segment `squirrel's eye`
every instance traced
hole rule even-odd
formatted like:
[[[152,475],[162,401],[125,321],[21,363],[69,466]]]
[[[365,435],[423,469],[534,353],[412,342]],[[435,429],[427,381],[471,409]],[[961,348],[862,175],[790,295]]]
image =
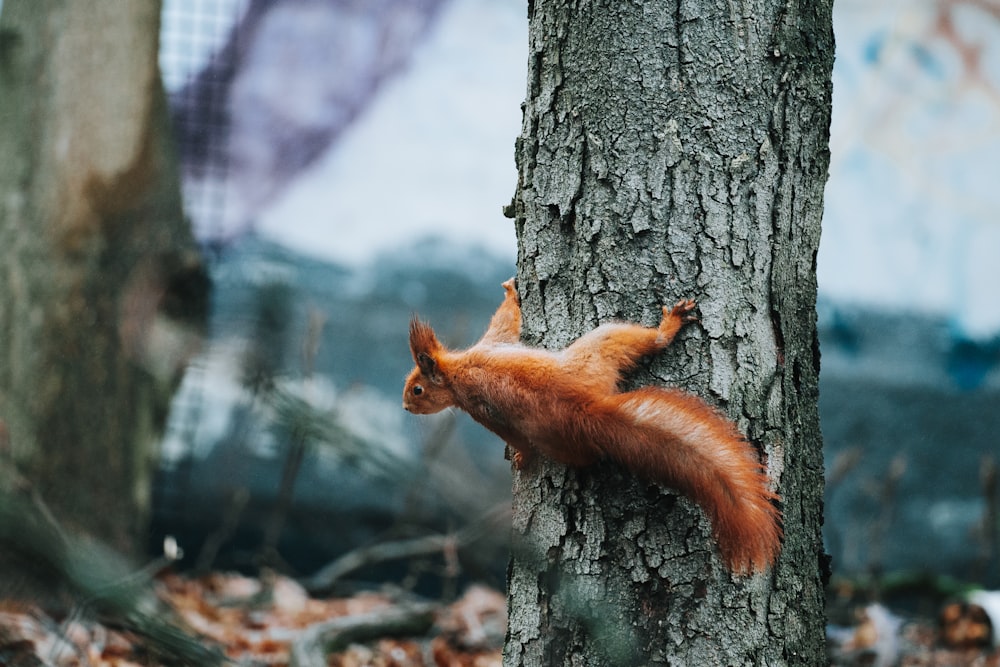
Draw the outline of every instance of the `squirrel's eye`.
[[[422,394],[423,392],[423,387],[420,385],[415,385],[412,390],[413,395],[418,396]]]

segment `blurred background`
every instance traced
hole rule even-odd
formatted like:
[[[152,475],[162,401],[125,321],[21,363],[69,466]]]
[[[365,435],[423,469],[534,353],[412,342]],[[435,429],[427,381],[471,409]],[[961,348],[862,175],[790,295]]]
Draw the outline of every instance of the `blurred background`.
[[[413,311],[430,320],[450,344],[464,345],[477,339],[502,294],[498,284],[515,273],[515,230],[500,213],[515,191],[514,145],[525,88],[527,24],[523,0],[164,0],[160,59],[182,162],[185,209],[208,260],[214,287],[208,341],[186,373],[170,413],[154,498],[154,543],[174,535],[197,567],[254,567],[264,556],[303,576],[360,547],[445,534],[454,537],[454,558],[432,547],[424,560],[365,559],[349,576],[372,580],[390,573],[421,587],[469,576],[503,586],[509,474],[500,442],[458,414],[416,419],[399,408],[402,379],[410,367],[405,325]],[[836,575],[847,578],[952,578],[1000,586],[998,460],[1000,445],[1000,0],[837,0],[831,170],[820,254],[821,413],[827,464],[826,540]]]

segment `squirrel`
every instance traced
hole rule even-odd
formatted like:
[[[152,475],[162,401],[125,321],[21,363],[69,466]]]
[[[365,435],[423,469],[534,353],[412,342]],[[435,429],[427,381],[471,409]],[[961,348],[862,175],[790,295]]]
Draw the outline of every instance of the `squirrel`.
[[[762,572],[775,561],[783,539],[778,495],[769,488],[767,476],[753,448],[730,421],[699,398],[678,389],[649,386],[621,393],[618,384],[640,359],[665,349],[685,323],[696,321],[694,300],[682,300],[671,308],[664,307],[658,328],[620,322],[603,324],[560,351],[533,348],[520,343],[521,310],[513,278],[504,283],[505,297],[481,339],[465,351],[449,350],[440,343],[431,327],[414,316],[410,323],[409,342],[416,366],[404,382],[403,407],[414,414],[432,414],[454,405],[506,441],[514,468],[522,471],[538,452],[550,460],[580,468],[608,458],[641,478],[666,485],[690,497],[707,513],[724,562],[735,573]]]

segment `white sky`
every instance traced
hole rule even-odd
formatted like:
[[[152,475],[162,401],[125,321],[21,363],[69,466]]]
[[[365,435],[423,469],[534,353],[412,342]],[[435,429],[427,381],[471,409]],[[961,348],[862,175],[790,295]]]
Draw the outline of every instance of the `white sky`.
[[[258,217],[259,231],[300,251],[349,263],[366,262],[383,249],[404,243],[406,238],[438,233],[460,241],[477,242],[514,260],[516,241],[512,222],[501,215],[501,208],[511,200],[515,186],[514,141],[519,132],[527,66],[527,21],[522,0],[452,0],[415,56],[407,72],[389,81],[372,105],[335,146]]]

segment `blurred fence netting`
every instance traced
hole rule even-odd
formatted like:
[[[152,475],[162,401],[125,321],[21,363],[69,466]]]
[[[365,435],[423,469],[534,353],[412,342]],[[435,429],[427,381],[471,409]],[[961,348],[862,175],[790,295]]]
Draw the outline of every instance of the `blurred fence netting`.
[[[184,206],[198,239],[221,239],[225,214],[229,131],[231,126],[227,95],[233,79],[240,38],[242,20],[250,0],[164,0],[161,25],[160,63],[164,84],[167,90],[181,165]]]

